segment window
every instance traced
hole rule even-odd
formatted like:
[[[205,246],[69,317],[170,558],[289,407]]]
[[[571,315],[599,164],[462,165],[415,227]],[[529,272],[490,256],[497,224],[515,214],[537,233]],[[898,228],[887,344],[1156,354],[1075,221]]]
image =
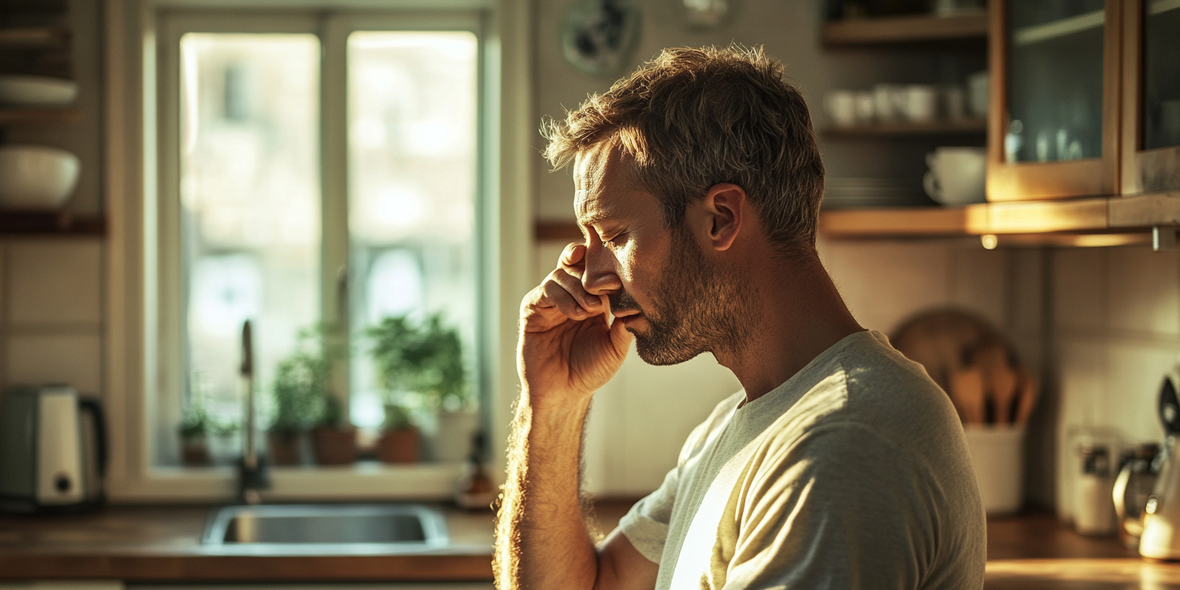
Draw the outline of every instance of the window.
[[[218,424],[241,425],[244,405],[240,375],[242,322],[251,319],[254,329],[255,389],[261,429],[267,425],[271,385],[278,363],[294,351],[301,330],[346,334],[347,368],[334,371],[333,388],[341,392],[351,422],[371,436],[383,421],[383,395],[376,383],[364,331],[388,316],[406,315],[419,320],[438,312],[460,333],[473,389],[477,387],[478,292],[480,42],[477,19],[290,15],[278,17],[231,14],[181,13],[166,15],[160,42],[160,182],[158,251],[160,368],[152,424],[151,464],[170,467],[181,462],[177,429],[183,410],[201,406]],[[226,428],[226,436],[212,440],[213,463],[229,464],[240,452],[239,437]]]

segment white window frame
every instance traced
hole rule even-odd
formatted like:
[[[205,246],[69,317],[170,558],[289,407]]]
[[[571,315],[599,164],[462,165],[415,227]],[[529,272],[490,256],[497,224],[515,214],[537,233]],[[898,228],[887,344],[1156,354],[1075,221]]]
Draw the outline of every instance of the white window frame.
[[[151,424],[160,383],[176,382],[181,351],[176,323],[178,282],[161,275],[178,276],[178,269],[159,266],[161,260],[176,260],[175,252],[159,247],[161,235],[176,231],[168,225],[177,204],[175,141],[179,125],[159,124],[170,119],[156,91],[169,70],[157,67],[163,45],[194,25],[202,31],[200,11],[243,10],[242,32],[264,24],[267,31],[319,32],[324,53],[321,85],[345,85],[346,38],[353,30],[474,28],[480,38],[480,135],[477,246],[481,285],[478,377],[492,442],[493,472],[502,472],[503,441],[517,387],[514,361],[517,303],[529,286],[532,251],[532,137],[535,132],[530,71],[530,26],[527,0],[429,0],[329,2],[318,0],[233,2],[214,0],[109,0],[106,4],[105,126],[107,151],[105,185],[108,228],[104,389],[111,421],[111,457],[107,491],[113,502],[225,501],[234,499],[237,478],[232,468],[204,469],[163,468],[151,465]],[[442,499],[448,497],[462,466],[422,464],[406,466],[363,465],[350,468],[275,468],[265,500],[350,499]],[[332,93],[322,93],[322,113],[340,120],[322,125],[323,194],[347,194],[344,92],[330,105]],[[333,247],[324,235],[324,275],[347,263],[347,235]],[[324,215],[346,215],[346,199],[325,199]],[[325,319],[336,313],[335,291],[325,287],[323,301]]]

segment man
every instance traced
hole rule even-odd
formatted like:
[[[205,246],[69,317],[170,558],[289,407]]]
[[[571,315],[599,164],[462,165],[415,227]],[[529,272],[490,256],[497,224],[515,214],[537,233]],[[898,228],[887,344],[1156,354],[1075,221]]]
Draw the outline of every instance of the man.
[[[669,49],[600,96],[592,96],[562,124],[549,124],[547,158],[558,168],[573,160],[575,212],[586,241],[566,247],[555,270],[522,301],[518,365],[522,386],[510,447],[508,474],[497,526],[496,573],[500,589],[803,588],[980,588],[985,560],[985,517],[960,425],[947,397],[918,366],[894,351],[882,335],[862,329],[848,311],[814,251],[824,172],[803,97],[782,79],[782,66],[753,50]],[[676,364],[708,351],[744,385],[694,430],[660,489],[640,501],[597,548],[583,521],[578,489],[581,436],[593,393],[615,375],[633,338],[644,362]]]

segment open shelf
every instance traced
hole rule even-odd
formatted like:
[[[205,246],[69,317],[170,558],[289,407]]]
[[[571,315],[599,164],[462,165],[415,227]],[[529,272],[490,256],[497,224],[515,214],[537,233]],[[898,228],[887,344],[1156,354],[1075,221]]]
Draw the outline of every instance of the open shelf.
[[[820,233],[835,239],[975,236],[990,235],[1000,236],[999,243],[1086,246],[1149,243],[1152,227],[1163,227],[1175,231],[1180,225],[1180,190],[1142,195],[1084,198],[1034,202],[989,203],[955,207],[945,207],[831,210],[822,212],[820,219]]]
[[[106,219],[100,216],[76,216],[66,212],[52,211],[22,211],[0,210],[0,236],[23,235],[62,236],[101,236],[106,234]]]
[[[56,48],[64,46],[69,39],[71,33],[68,29],[56,27],[0,27],[0,49],[24,49]]]
[[[62,108],[0,108],[0,126],[24,125],[31,124],[74,123],[82,120],[82,111],[78,109]]]
[[[1159,193],[1125,196],[1099,197],[1033,202],[986,203],[955,207],[908,207],[823,210],[820,215],[819,230],[825,237],[833,239],[915,238],[994,236],[992,245],[1037,246],[1108,246],[1151,243],[1153,227],[1168,228],[1170,232],[1180,228],[1180,190]],[[573,221],[537,221],[534,230],[536,240],[541,242],[578,241],[584,239]]]
[[[822,44],[828,47],[935,41],[986,41],[988,30],[988,18],[985,12],[947,16],[927,15],[914,15],[843,20],[825,23],[821,35]]]
[[[958,135],[986,135],[986,118],[973,118],[960,120],[942,120],[927,122],[902,122],[844,127],[831,127],[824,129],[821,133],[826,137],[839,138],[886,137],[912,137]]]

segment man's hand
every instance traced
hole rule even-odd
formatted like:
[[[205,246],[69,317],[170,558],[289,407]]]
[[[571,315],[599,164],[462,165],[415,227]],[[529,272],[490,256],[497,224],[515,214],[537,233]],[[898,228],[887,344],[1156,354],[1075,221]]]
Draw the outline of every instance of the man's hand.
[[[521,306],[521,331],[518,349],[518,369],[523,386],[529,392],[534,404],[544,399],[548,401],[564,401],[584,400],[613,377],[625,359],[632,336],[626,331],[621,321],[610,319],[607,293],[589,293],[583,288],[582,279],[585,268],[586,246],[574,243],[567,246],[560,257],[558,266],[541,284],[526,295]]]

